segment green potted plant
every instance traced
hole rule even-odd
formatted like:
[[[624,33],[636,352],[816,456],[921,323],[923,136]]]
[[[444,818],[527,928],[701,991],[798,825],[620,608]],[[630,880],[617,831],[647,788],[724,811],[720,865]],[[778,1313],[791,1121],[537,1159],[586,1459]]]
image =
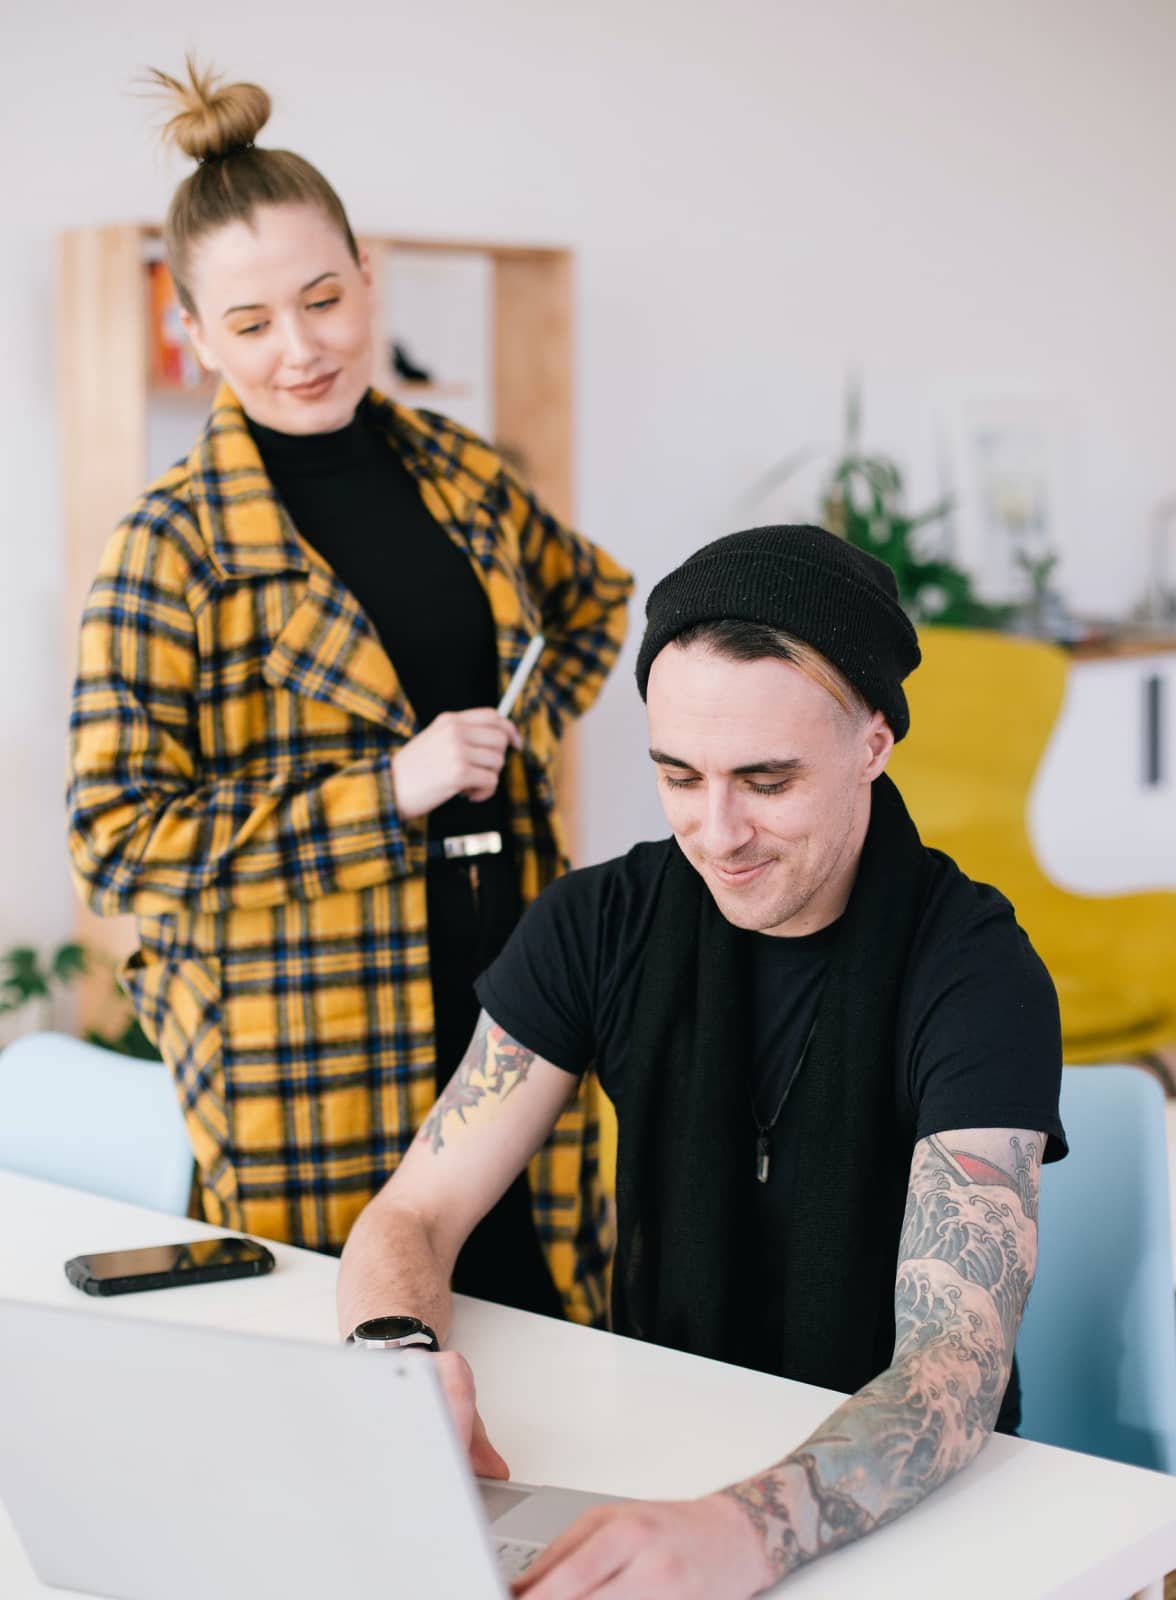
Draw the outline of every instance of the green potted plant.
[[[1012,608],[986,603],[976,596],[969,575],[929,544],[924,532],[945,523],[953,504],[947,497],[919,512],[910,512],[905,506],[905,487],[901,472],[894,459],[863,449],[860,388],[855,381],[848,392],[844,443],[828,474],[820,497],[824,522],[832,532],[885,561],[894,571],[900,602],[914,622],[973,627],[1004,627]],[[757,496],[791,476],[813,453],[804,451],[780,464],[758,485]]]
[[[0,1042],[6,1042],[25,1033],[45,1030],[53,1026],[55,996],[86,969],[85,953],[79,943],[69,942],[59,946],[46,959],[32,946],[14,946],[0,958]]]
[[[70,940],[44,955],[32,946],[14,946],[0,957],[0,1046],[28,1033],[44,1031],[55,1027],[56,1000],[71,984],[91,970],[91,957],[82,944]],[[142,1059],[159,1059],[157,1053],[128,1009],[124,1025],[111,1034],[88,1029],[85,1036],[90,1043]]]

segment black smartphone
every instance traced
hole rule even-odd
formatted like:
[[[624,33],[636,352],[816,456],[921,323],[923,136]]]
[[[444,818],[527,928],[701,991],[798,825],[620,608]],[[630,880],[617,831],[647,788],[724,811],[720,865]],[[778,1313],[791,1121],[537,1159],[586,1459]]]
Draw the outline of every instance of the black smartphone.
[[[90,1295],[112,1295],[266,1274],[274,1268],[275,1258],[267,1248],[253,1240],[239,1237],[219,1237],[183,1243],[84,1255],[67,1260],[64,1270],[70,1283]]]

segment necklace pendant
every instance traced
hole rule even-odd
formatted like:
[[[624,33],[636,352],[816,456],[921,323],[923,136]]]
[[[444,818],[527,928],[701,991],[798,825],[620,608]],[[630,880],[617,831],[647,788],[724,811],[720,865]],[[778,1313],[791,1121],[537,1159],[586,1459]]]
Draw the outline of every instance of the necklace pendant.
[[[770,1158],[769,1141],[767,1133],[762,1133],[757,1137],[756,1146],[756,1178],[759,1183],[763,1184],[768,1182],[770,1174]]]

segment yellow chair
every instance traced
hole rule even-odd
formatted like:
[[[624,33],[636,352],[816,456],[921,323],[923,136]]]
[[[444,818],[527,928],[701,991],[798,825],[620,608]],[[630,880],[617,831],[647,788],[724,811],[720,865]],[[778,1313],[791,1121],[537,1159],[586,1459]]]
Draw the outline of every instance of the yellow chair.
[[[1155,892],[1102,896],[1080,895],[1062,889],[1045,875],[1035,857],[1025,820],[1030,787],[1057,718],[1065,687],[1067,656],[1058,647],[1039,641],[986,632],[932,627],[919,635],[924,661],[907,683],[912,731],[895,752],[889,767],[925,843],[948,853],[969,876],[995,885],[1012,901],[1018,918],[1053,977],[1059,994],[1065,1060],[1077,1063],[1139,1057],[1176,1042],[1176,892]]]

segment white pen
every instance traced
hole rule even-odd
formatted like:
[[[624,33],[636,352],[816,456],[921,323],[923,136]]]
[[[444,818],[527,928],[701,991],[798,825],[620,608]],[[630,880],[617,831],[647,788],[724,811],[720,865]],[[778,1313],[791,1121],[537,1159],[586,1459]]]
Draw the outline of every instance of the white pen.
[[[497,707],[498,714],[505,717],[510,715],[521,691],[536,663],[545,645],[545,637],[541,634],[537,634],[532,639],[514,672],[504,693]]]

